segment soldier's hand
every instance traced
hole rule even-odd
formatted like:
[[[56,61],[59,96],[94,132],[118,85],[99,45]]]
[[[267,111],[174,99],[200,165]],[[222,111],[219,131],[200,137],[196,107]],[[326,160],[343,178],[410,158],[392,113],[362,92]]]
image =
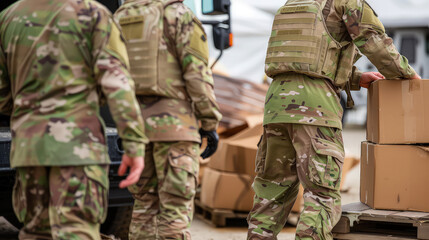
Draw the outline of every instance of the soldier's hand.
[[[370,84],[375,81],[381,79],[385,79],[385,78],[381,73],[377,72],[364,72],[361,77],[360,80],[360,86],[365,88],[369,88]]]
[[[144,158],[142,157],[130,157],[125,154],[124,154],[122,158],[122,161],[118,170],[118,174],[119,176],[123,176],[126,172],[128,168],[130,168],[130,172],[126,179],[121,181],[119,185],[120,188],[125,188],[133,184],[137,183],[137,182],[140,178],[142,172],[144,168]]]
[[[199,132],[201,136],[201,138],[207,138],[207,146],[206,148],[201,155],[202,158],[205,159],[209,157],[214,154],[217,149],[218,144],[219,140],[219,137],[216,131],[206,131],[202,129],[200,129]]]
[[[421,79],[421,77],[416,73],[415,75],[410,78],[411,79]]]

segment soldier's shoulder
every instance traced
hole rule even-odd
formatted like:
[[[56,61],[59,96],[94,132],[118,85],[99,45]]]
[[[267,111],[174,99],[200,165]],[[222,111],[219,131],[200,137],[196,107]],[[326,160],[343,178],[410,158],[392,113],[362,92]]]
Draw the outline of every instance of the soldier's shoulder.
[[[169,19],[174,19],[172,18],[179,19],[188,18],[192,19],[194,16],[194,14],[191,9],[190,9],[181,1],[165,1],[165,16]]]
[[[85,0],[81,1],[69,1],[70,4],[78,10],[83,10],[83,12],[87,12],[89,14],[97,13],[102,16],[111,16],[112,14],[109,9],[102,4],[96,1],[90,0]]]

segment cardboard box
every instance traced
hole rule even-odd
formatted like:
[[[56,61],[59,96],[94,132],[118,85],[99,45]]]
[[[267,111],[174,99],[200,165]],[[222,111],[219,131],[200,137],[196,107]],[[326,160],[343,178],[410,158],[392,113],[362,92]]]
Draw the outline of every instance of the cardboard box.
[[[300,213],[302,213],[301,212],[303,208],[304,203],[303,198],[303,194],[304,190],[301,184],[299,187],[299,191],[297,197],[297,198],[291,210],[291,212]]]
[[[429,212],[429,147],[424,147],[412,145],[380,145],[367,142],[363,142],[361,150],[362,157],[361,162],[361,178],[360,201],[375,209],[382,209]]]
[[[425,143],[429,143],[429,80],[381,80],[373,83],[370,88],[368,94],[367,138],[368,141],[381,144],[402,144]]]
[[[352,157],[348,157],[346,156],[344,160],[342,171],[342,176],[340,186],[340,191],[345,192],[349,190],[344,186],[346,179],[347,175],[349,172],[351,170],[356,166],[358,165],[360,161],[358,158]]]
[[[245,174],[249,175],[253,177],[256,175],[255,170],[255,161],[257,150],[257,145],[260,139],[263,129],[261,124],[251,128],[247,129],[232,137],[227,139],[221,140],[219,143],[218,149],[211,159],[208,165],[210,168],[225,172]]]
[[[250,211],[253,205],[253,199],[254,193],[251,187],[253,181],[253,177],[243,174],[226,173],[207,168],[206,167],[202,182],[201,193],[201,203],[213,209],[227,209],[239,211]]]

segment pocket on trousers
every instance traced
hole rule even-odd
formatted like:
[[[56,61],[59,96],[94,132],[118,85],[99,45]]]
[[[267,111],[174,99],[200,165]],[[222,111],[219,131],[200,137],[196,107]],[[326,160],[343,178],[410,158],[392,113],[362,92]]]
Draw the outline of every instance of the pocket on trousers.
[[[316,184],[320,186],[334,190],[339,190],[342,169],[344,157],[344,150],[339,146],[337,144],[321,138],[312,138],[312,147],[318,155],[310,158],[308,166],[309,168],[309,176],[312,181]]]
[[[15,183],[13,189],[12,199],[13,209],[15,214],[20,222],[24,222],[25,219],[27,214],[27,201],[25,191],[22,187],[22,183],[20,179],[20,176],[19,169],[16,170]]]
[[[107,214],[108,202],[108,194],[109,184],[108,175],[109,165],[89,165],[83,167],[84,172],[87,178],[87,184],[83,203],[81,206],[87,220],[94,223],[103,223],[106,218]]]
[[[161,191],[180,197],[187,199],[191,199],[195,196],[197,183],[198,165],[197,160],[192,157],[177,150],[172,147],[168,155],[168,162],[169,164],[165,178],[161,188]]]

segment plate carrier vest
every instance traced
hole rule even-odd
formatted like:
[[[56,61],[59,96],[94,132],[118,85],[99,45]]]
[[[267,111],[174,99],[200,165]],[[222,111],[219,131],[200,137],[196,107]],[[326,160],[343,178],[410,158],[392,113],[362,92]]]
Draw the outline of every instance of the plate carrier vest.
[[[274,20],[271,37],[269,43],[265,65],[266,74],[271,77],[284,73],[293,72],[305,74],[313,77],[329,79],[337,87],[344,88],[352,73],[353,64],[357,61],[358,52],[357,48],[353,43],[346,41],[340,43],[332,37],[327,28],[325,19],[329,13],[324,14],[324,9],[328,1],[333,0],[289,0],[284,6],[280,8]]]
[[[186,91],[182,73],[181,66],[176,56],[169,52],[165,38],[169,38],[167,27],[164,17],[165,8],[173,3],[182,2],[184,0],[140,0],[140,1],[129,2],[129,6],[124,5],[128,15],[120,17],[119,22],[123,31],[126,41],[126,45],[129,58],[132,79],[135,81],[137,95],[153,96],[157,96],[182,99],[186,99]],[[170,45],[175,50],[175,44]],[[170,44],[173,40],[169,40]]]

